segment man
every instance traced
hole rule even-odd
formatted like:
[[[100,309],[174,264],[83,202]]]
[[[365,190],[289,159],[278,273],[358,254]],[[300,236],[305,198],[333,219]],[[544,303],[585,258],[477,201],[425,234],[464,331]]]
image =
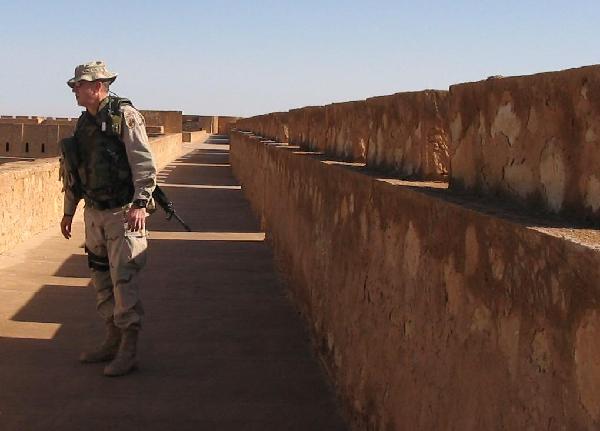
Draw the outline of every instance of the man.
[[[95,61],[76,67],[74,77],[67,82],[74,92],[78,105],[86,108],[79,119],[73,137],[61,141],[62,158],[61,162],[64,191],[64,216],[61,222],[61,232],[67,240],[71,237],[72,220],[79,201],[84,199],[85,244],[91,275],[96,292],[97,310],[106,324],[107,333],[104,341],[96,350],[82,353],[80,359],[82,363],[110,362],[104,369],[105,376],[118,376],[128,374],[136,365],[137,340],[144,312],[139,297],[138,275],[145,264],[147,243],[145,226],[146,210],[156,184],[156,170],[149,147],[143,116],[125,99],[109,96],[109,86],[118,75],[109,71],[103,62]]]

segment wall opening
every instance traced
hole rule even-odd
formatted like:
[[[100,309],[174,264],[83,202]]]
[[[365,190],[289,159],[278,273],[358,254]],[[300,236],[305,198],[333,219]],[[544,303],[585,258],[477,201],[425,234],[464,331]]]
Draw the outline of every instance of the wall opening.
[[[41,146],[41,153],[45,153],[45,143],[42,143]]]
[[[10,150],[10,143],[8,142],[6,142],[5,147],[5,151],[7,154]]]
[[[26,142],[25,147],[25,152],[28,153],[29,151],[29,142]]]

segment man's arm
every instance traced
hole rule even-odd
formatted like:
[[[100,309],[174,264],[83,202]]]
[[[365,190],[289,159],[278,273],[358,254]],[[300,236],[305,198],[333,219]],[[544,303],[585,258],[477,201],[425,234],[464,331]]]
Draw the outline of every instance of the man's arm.
[[[121,109],[123,114],[122,131],[122,139],[125,145],[128,159],[132,174],[132,179],[134,187],[134,195],[133,200],[143,200],[148,202],[156,185],[156,169],[150,149],[143,116],[134,108],[130,106],[123,106]],[[129,228],[136,231],[145,227],[146,210],[133,207],[128,213]]]
[[[77,170],[74,159],[76,142],[74,137],[63,139],[60,143],[61,154],[60,161],[60,176],[63,182],[64,202],[63,201],[64,214],[60,224],[62,234],[68,240],[71,236],[71,228],[73,215],[75,214],[77,206],[82,197],[77,179]]]

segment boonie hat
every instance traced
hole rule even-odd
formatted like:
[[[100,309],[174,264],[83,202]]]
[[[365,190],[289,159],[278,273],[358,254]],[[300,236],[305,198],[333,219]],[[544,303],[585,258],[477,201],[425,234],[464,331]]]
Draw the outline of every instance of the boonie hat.
[[[103,61],[98,60],[79,65],[75,68],[74,77],[67,81],[67,85],[72,88],[73,88],[76,82],[83,81],[107,81],[111,83],[115,80],[118,74],[109,71]]]

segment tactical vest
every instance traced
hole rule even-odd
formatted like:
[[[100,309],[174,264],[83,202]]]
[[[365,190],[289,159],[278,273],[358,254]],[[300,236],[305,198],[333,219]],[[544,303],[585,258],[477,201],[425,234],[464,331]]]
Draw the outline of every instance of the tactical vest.
[[[131,105],[130,100],[109,96],[108,101],[104,102],[96,116],[93,116],[86,111],[80,117],[77,123],[74,136],[77,142],[76,149],[77,170],[80,187],[87,205],[102,209],[114,208],[131,202],[134,194],[134,189],[131,172],[124,143],[121,139],[121,124],[122,120],[120,107],[124,105]]]

